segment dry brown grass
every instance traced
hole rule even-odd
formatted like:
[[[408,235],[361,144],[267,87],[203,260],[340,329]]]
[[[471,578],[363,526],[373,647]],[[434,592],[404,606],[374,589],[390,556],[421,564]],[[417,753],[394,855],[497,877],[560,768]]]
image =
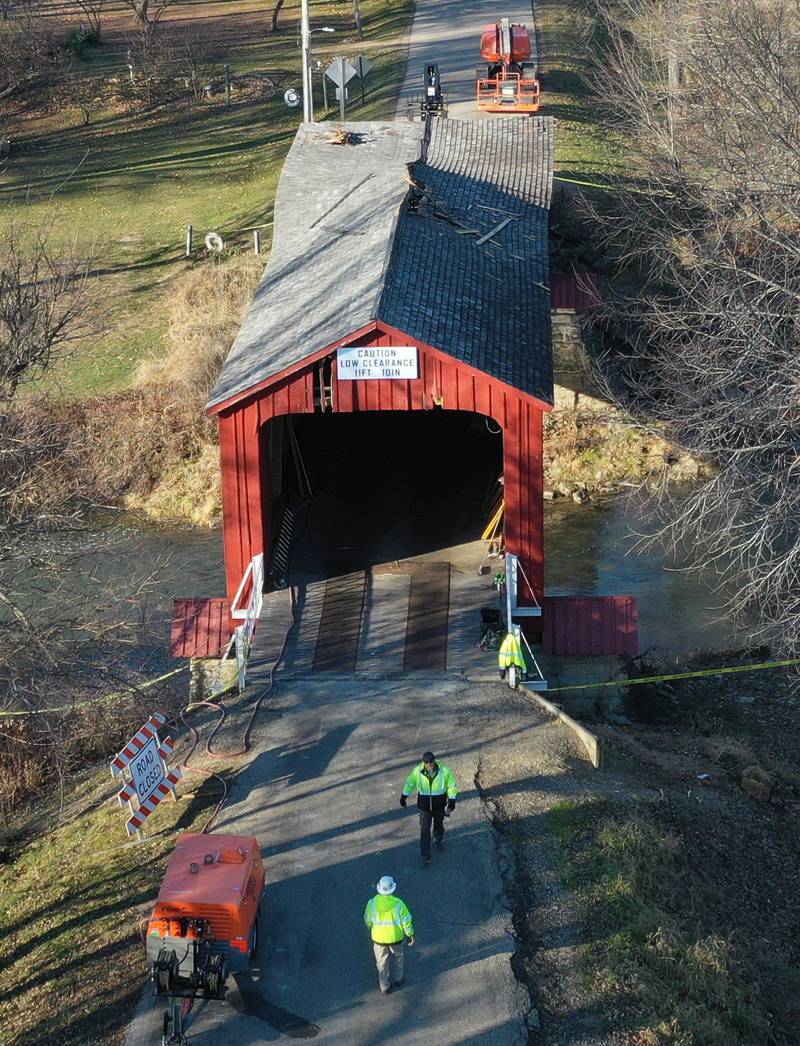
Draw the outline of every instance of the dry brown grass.
[[[124,503],[127,508],[143,512],[153,519],[161,522],[188,523],[198,526],[214,526],[221,522],[221,499],[219,453],[216,441],[211,439],[200,446],[195,457],[177,461],[146,494],[131,492],[125,496]]]
[[[768,933],[764,913],[749,910],[741,888],[722,874],[731,839],[726,830],[715,839],[710,827],[720,812],[703,814],[709,819],[701,823],[700,809],[674,798],[645,813],[614,808],[608,817],[604,804],[562,801],[548,812],[549,829],[563,842],[564,872],[586,905],[586,918],[592,932],[584,948],[585,975],[593,995],[616,1029],[627,1029],[631,1046],[788,1046],[794,1016],[793,1001],[800,980],[786,945],[774,944],[770,955],[764,952],[757,932]],[[768,868],[765,854],[752,847],[755,868]],[[743,881],[757,887],[756,877],[745,874]]]
[[[137,385],[173,385],[187,391],[194,402],[204,402],[211,390],[240,325],[262,271],[262,264],[251,255],[206,265],[185,275],[177,285],[170,310],[167,336],[168,352],[165,356],[143,361],[137,374]]]
[[[167,336],[168,352],[165,356],[148,360],[141,364],[137,376],[137,384],[142,394],[151,394],[158,402],[166,391],[183,405],[183,417],[192,443],[160,458],[160,469],[150,482],[136,482],[129,486],[124,501],[127,507],[139,510],[158,520],[208,525],[218,523],[221,514],[218,445],[215,424],[204,417],[204,406],[238,330],[262,271],[262,264],[254,256],[239,256],[227,261],[212,263],[189,273],[179,282],[170,311]],[[180,434],[176,428],[172,443]]]
[[[0,419],[4,449],[0,457],[0,512],[8,521],[29,518],[58,520],[64,513],[112,503],[138,509],[157,519],[210,525],[220,516],[217,426],[203,408],[237,331],[262,269],[254,258],[237,258],[195,269],[180,282],[171,311],[168,337],[170,352],[141,366],[137,387],[123,393],[77,401],[44,398],[24,401],[14,413]]]

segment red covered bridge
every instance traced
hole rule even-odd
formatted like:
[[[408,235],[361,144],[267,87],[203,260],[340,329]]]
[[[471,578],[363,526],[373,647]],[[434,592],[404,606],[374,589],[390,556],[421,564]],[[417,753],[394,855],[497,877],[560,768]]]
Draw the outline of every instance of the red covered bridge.
[[[220,427],[227,599],[233,604],[251,563],[262,552],[267,578],[283,556],[281,526],[304,484],[304,454],[317,454],[316,475],[332,477],[328,498],[348,501],[351,529],[396,530],[393,515],[428,512],[432,523],[457,507],[460,487],[486,482],[477,464],[497,453],[495,476],[502,473],[506,549],[520,558],[518,605],[543,605],[544,586],[542,418],[553,402],[551,332],[547,237],[552,173],[552,119],[539,117],[524,120],[434,121],[426,137],[424,125],[408,123],[349,123],[343,136],[324,123],[301,126],[284,166],[275,206],[275,236],[267,268],[208,405]],[[368,490],[382,483],[383,521],[368,520],[366,505],[343,493],[344,480],[356,476]],[[404,494],[402,448],[407,443],[414,470],[431,475],[425,493]],[[383,543],[383,560],[408,554],[403,545]],[[395,453],[383,474],[374,457]]]
[[[542,477],[542,414],[553,402],[547,262],[547,233],[552,161],[552,120],[540,118],[523,121],[434,122],[428,143],[419,124],[348,124],[352,144],[333,144],[328,127],[313,124],[300,130],[284,167],[276,204],[275,239],[265,275],[208,406],[220,418],[225,546],[229,598],[233,597],[254,554],[272,549],[274,539],[269,422],[283,416],[318,412],[459,411],[483,415],[502,427],[507,547],[518,554],[540,602],[543,592]],[[355,379],[344,370],[348,347],[360,348],[363,362],[386,363],[388,378],[379,367]],[[382,358],[365,359],[370,349],[392,347],[400,351]]]

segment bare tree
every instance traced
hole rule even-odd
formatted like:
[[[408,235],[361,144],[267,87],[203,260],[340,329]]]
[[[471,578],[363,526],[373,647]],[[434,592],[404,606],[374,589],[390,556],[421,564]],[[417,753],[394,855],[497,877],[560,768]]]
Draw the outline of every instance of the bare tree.
[[[145,28],[158,23],[167,9],[173,4],[176,0],[123,0],[124,5],[132,11],[136,20],[140,27]]]
[[[26,85],[36,82],[49,82],[61,78],[69,62],[69,57],[66,52],[54,38],[50,29],[34,18],[32,13],[28,12],[0,25],[0,100],[12,96]]]
[[[169,48],[161,27],[153,23],[146,32],[137,33],[128,40],[127,60],[132,67],[135,80],[139,90],[144,93],[147,104],[151,106],[157,95],[157,88],[164,78],[169,59]]]
[[[67,78],[64,85],[67,97],[80,115],[83,126],[89,126],[92,117],[102,102],[102,80],[86,76],[81,73],[70,73]]]
[[[168,49],[170,67],[178,77],[182,77],[188,89],[190,101],[199,104],[204,98],[206,86],[223,75],[223,55],[219,49],[209,45],[207,41],[196,33],[184,32],[175,36]]]
[[[653,0],[621,0],[600,10],[609,45],[595,74],[605,107],[629,144],[631,165],[640,176],[635,197],[623,190],[592,208],[594,220],[617,264],[617,277],[609,284],[603,324],[614,346],[602,359],[625,405],[668,426],[673,437],[695,455],[714,463],[714,475],[679,502],[662,495],[661,541],[694,553],[697,566],[712,566],[728,596],[728,611],[777,648],[795,651],[800,647],[800,422],[797,393],[800,383],[800,194],[797,176],[800,148],[800,9],[796,0],[732,0],[665,6]]]
[[[276,32],[278,28],[278,21],[280,13],[284,5],[285,0],[276,0],[272,13],[271,20],[271,31]]]
[[[56,355],[87,331],[88,288],[91,260],[76,250],[58,253],[52,246],[46,230],[38,230],[31,233],[15,225],[5,230],[0,256],[0,402],[9,402],[21,385],[38,377]]]
[[[87,20],[89,28],[99,39],[101,30],[102,18],[103,13],[106,6],[106,0],[76,0],[78,7]]]

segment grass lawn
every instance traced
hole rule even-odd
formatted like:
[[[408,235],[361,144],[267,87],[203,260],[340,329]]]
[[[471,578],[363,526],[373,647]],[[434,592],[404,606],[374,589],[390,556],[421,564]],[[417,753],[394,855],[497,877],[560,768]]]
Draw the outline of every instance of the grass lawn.
[[[234,86],[229,109],[220,94],[201,104],[139,108],[123,98],[130,76],[126,59],[129,42],[136,33],[131,16],[117,2],[104,17],[100,46],[86,49],[78,67],[83,76],[103,81],[105,110],[94,113],[88,126],[83,126],[78,110],[65,102],[43,113],[18,102],[5,124],[14,143],[13,156],[0,177],[0,221],[22,220],[38,225],[55,223],[53,237],[94,246],[104,308],[103,335],[54,368],[47,380],[71,394],[112,392],[129,384],[139,359],[161,352],[171,283],[190,264],[182,257],[187,224],[194,225],[199,260],[206,231],[219,232],[233,250],[250,248],[253,227],[263,226],[262,243],[268,245],[273,201],[281,164],[303,114],[283,103],[285,89],[300,86],[299,3],[289,0],[281,14],[278,33],[270,32],[272,7],[249,0],[174,4],[165,15],[160,32],[168,34],[183,26],[212,43],[231,68]],[[326,64],[334,54],[367,55],[373,63],[365,106],[352,105],[352,119],[382,118],[392,113],[405,55],[405,37],[413,0],[362,0],[365,40],[356,42],[349,1],[312,4],[312,25],[333,25],[338,32],[313,37],[315,56]],[[271,81],[259,90],[237,85],[236,77],[257,73]],[[77,15],[52,7],[60,32]],[[323,118],[321,81],[317,73],[316,118]],[[118,90],[120,100],[111,105],[105,94]]]
[[[48,827],[23,848],[18,860],[0,869],[0,1043],[26,1046],[114,1046],[121,1041],[146,977],[142,924],[151,911],[177,831],[199,831],[217,799],[219,782],[204,785],[185,799],[161,804],[147,823],[145,843],[126,843],[125,812],[119,807],[106,769],[83,775],[67,798],[67,811],[61,824],[57,804],[42,800],[38,813]],[[191,776],[190,787],[200,779]]]
[[[591,0],[536,0],[536,19],[542,52],[543,86],[543,113],[557,119],[555,168],[562,177],[593,181],[623,178],[628,171],[622,142],[604,125],[602,107],[591,91],[591,58],[600,42]]]
[[[753,907],[745,903],[752,888],[764,889],[754,872],[769,860],[767,845],[760,856],[754,847],[730,860],[731,840],[748,839],[747,806],[744,820],[738,812],[739,799],[735,792],[729,807],[706,808],[684,794],[666,796],[661,789],[661,799],[635,809],[603,798],[558,801],[548,813],[547,823],[561,850],[560,871],[565,885],[576,894],[584,909],[587,930],[582,956],[586,989],[598,1014],[635,1046],[750,1046],[796,1042],[796,1003],[800,972],[788,958],[792,947],[768,947],[771,911],[765,914],[763,894]],[[778,850],[784,851],[787,839],[777,836]],[[769,836],[763,824],[757,824],[755,832]]]

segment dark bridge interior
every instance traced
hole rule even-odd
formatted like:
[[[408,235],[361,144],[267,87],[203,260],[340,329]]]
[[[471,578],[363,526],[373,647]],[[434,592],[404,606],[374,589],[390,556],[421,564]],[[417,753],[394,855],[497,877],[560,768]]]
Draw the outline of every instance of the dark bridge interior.
[[[294,416],[292,422],[313,493],[297,555],[304,572],[325,576],[435,551],[479,538],[499,489],[498,478],[502,473],[502,434],[494,421],[471,413],[438,410],[427,412],[372,412]],[[287,487],[297,483],[294,462],[287,446],[282,454]]]

